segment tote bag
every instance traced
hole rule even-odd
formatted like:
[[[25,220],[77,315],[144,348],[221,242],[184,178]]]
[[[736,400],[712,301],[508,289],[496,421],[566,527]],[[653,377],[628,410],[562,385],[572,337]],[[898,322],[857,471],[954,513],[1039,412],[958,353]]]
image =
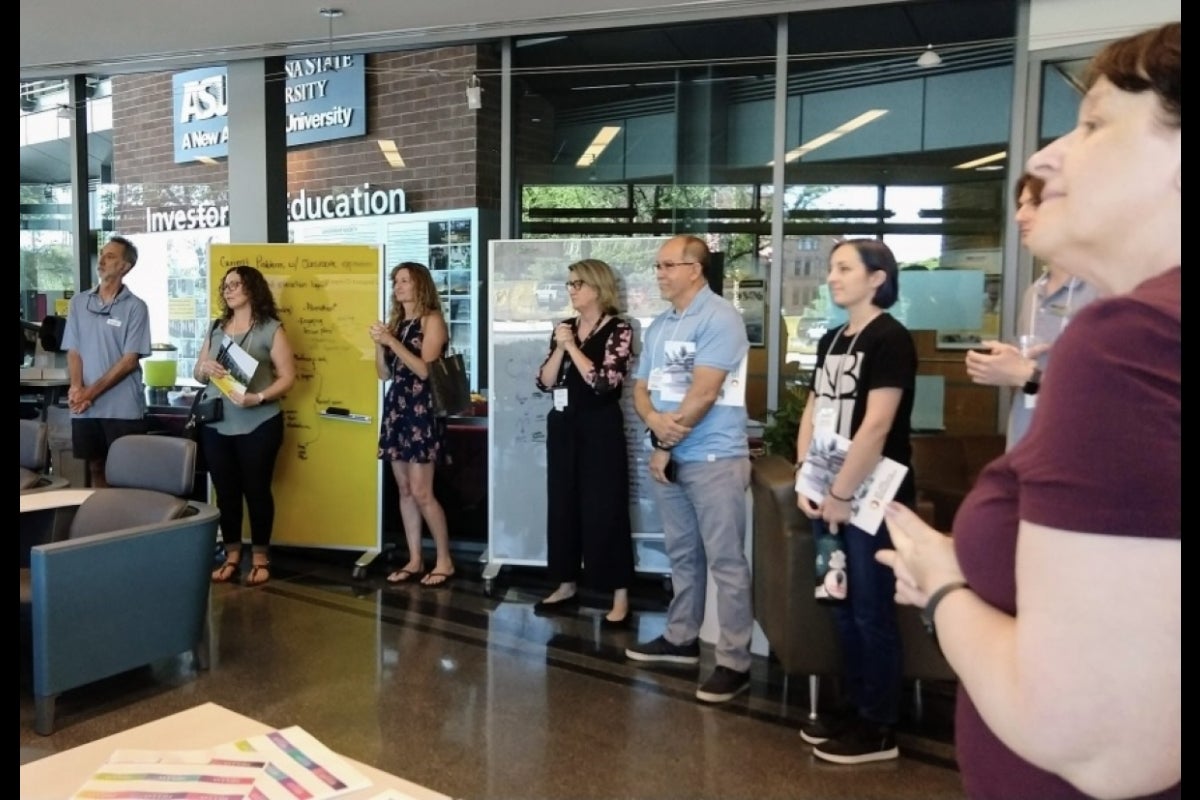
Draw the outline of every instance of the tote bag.
[[[471,405],[470,390],[463,355],[455,353],[448,353],[429,364],[429,380],[431,385],[434,413],[440,417],[462,414]]]

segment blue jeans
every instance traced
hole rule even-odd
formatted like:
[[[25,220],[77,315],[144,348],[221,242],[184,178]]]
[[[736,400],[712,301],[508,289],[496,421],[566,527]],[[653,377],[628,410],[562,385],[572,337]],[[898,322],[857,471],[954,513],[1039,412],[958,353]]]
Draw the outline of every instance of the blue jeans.
[[[665,549],[670,561],[673,596],[669,607],[664,638],[674,644],[687,644],[697,638],[705,613],[707,574],[710,570],[716,584],[719,636],[716,645],[716,664],[738,671],[749,671],[751,660],[749,649],[753,628],[752,598],[750,568],[744,553],[746,526],[745,492],[749,484],[750,464],[747,458],[678,463],[675,483],[667,484],[651,481],[664,529]]]
[[[874,557],[877,550],[891,548],[890,536],[885,523],[874,536],[854,526],[843,524],[838,529],[846,552],[848,593],[847,599],[832,604],[843,658],[843,676],[848,694],[862,718],[880,725],[893,725],[898,721],[902,682],[902,653],[894,600],[895,576],[891,569],[878,563]],[[818,525],[827,528],[823,521],[813,520],[814,533]]]

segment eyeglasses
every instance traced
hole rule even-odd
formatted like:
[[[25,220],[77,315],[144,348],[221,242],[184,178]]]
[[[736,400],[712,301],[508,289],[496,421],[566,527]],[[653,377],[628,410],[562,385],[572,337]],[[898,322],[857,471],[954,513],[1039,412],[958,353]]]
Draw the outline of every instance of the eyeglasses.
[[[585,281],[581,280],[570,280],[565,282],[565,285],[568,290],[572,290],[576,291],[580,290],[583,286],[588,285]]]
[[[112,302],[106,305],[102,303],[97,294],[93,293],[88,293],[86,301],[86,310],[94,314],[102,316],[111,316]]]
[[[693,260],[688,260],[686,261],[658,261],[653,264],[654,268],[657,269],[670,270],[677,266],[692,264],[697,264],[700,262]]]
[[[221,289],[222,293],[239,290],[245,285],[240,281],[228,281],[222,284]]]

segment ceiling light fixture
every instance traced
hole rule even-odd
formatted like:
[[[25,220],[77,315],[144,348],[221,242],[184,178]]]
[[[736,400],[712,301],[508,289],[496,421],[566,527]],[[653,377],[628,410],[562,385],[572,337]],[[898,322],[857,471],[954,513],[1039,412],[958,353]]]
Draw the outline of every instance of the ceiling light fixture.
[[[468,80],[466,89],[467,103],[469,109],[474,111],[482,108],[482,100],[481,95],[482,89],[477,75],[473,74]]]
[[[853,131],[870,123],[889,113],[889,109],[872,109],[793,149],[785,154],[785,162],[790,163],[813,151],[830,143]],[[767,166],[774,166],[774,161],[767,162]]]
[[[332,54],[333,46],[333,21],[345,15],[343,9],[332,7],[319,8],[318,13],[328,21],[328,39],[327,48]]]
[[[376,141],[385,159],[393,169],[404,168],[406,165],[402,157],[394,140],[388,139],[381,139]]]
[[[602,153],[621,131],[621,126],[603,126],[598,133],[576,162],[577,167],[585,168],[594,165]]]
[[[928,69],[942,65],[942,59],[938,53],[933,49],[932,44],[929,44],[925,50],[919,55],[915,62],[917,66]]]
[[[73,120],[74,118],[73,108],[69,105],[65,104],[60,104],[58,107],[57,116],[59,119],[68,120]]]
[[[1002,151],[955,165],[953,169],[971,169],[981,167],[1006,158],[1007,156],[1007,151]]]

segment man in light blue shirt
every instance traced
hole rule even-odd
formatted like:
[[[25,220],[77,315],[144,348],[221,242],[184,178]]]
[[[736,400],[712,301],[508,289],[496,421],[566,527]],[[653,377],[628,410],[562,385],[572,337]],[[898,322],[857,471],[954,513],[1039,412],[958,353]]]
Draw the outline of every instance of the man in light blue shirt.
[[[696,690],[697,699],[711,703],[726,702],[748,688],[752,626],[750,568],[743,551],[746,531],[745,496],[750,474],[742,368],[749,349],[743,318],[730,303],[707,286],[710,252],[702,238],[684,235],[673,237],[660,248],[655,267],[660,293],[672,304],[647,329],[635,375],[634,401],[637,412],[648,427],[653,451],[649,461],[653,491],[663,524],[666,551],[670,560],[673,594],[663,636],[626,649],[627,658],[645,663],[698,665],[698,637],[705,610],[707,571],[716,583],[718,632],[714,671]]]
[[[123,277],[137,264],[137,247],[123,236],[113,236],[101,249],[97,269],[99,284],[93,289],[75,294],[70,301],[62,346],[67,352],[69,380],[68,403],[72,417],[73,455],[88,462],[90,487],[106,487],[105,462],[110,445],[119,436],[146,432],[144,391],[140,358],[151,355],[148,305],[123,284]]]

